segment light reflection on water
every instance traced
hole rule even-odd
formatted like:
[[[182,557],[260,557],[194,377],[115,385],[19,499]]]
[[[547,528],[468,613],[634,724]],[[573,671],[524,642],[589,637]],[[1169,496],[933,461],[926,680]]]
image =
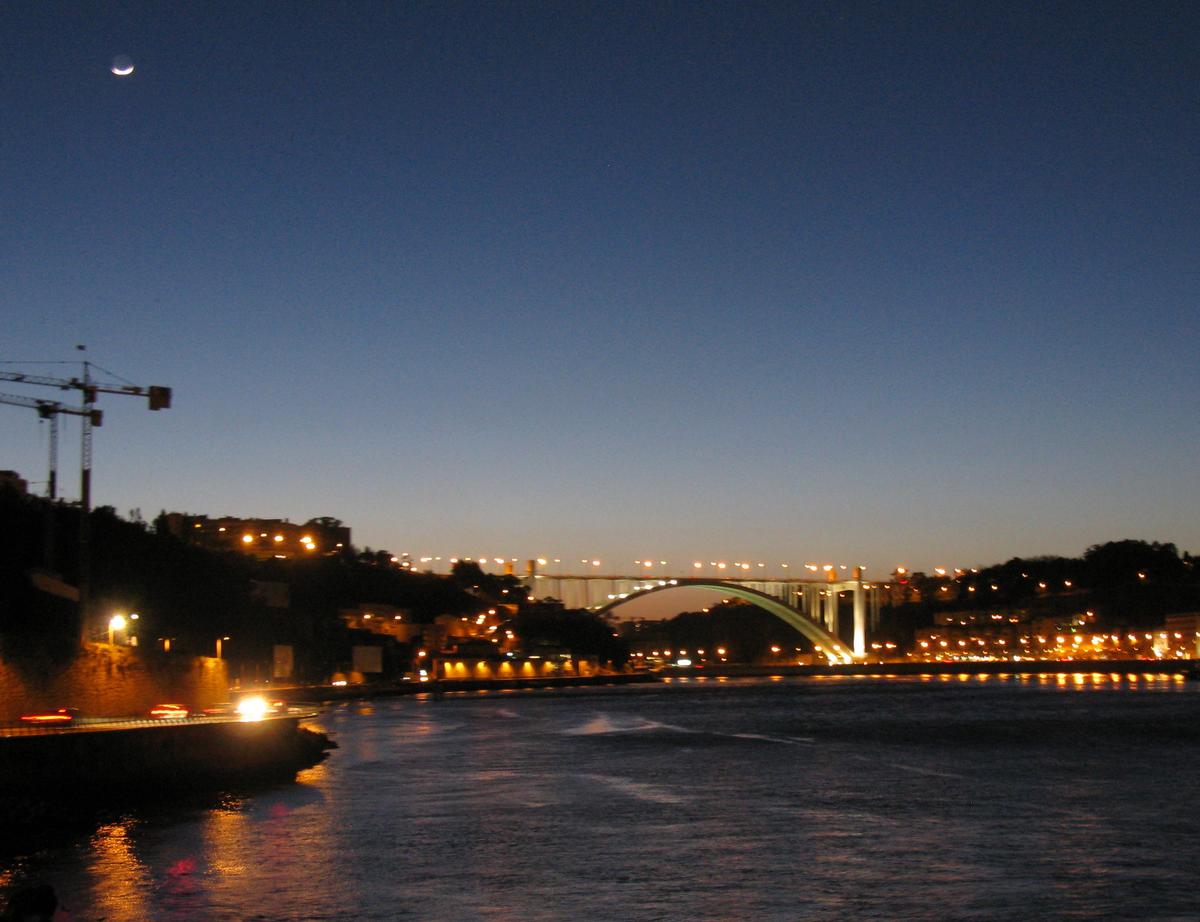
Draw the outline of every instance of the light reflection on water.
[[[140,916],[147,914],[146,899],[149,871],[137,855],[134,831],[135,822],[127,817],[119,822],[102,825],[91,838],[89,851],[92,857],[86,868],[90,881],[90,889],[94,896],[94,911],[101,918],[118,918],[130,914]]]
[[[986,677],[964,674],[892,680],[847,677],[691,682],[619,690],[398,699],[335,708],[321,722],[342,747],[294,784],[195,808],[121,819],[73,847],[29,858],[0,874],[52,881],[74,920],[562,919],[585,914],[600,919],[740,919],[1189,917],[1200,850],[1190,808],[1200,791],[1195,768],[1200,749],[1200,688],[1169,676],[1132,678],[1110,673]]]

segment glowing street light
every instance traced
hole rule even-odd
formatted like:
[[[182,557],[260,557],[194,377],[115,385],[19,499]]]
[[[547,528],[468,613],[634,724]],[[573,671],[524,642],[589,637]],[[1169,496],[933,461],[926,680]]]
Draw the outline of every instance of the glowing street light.
[[[125,616],[119,613],[114,615],[109,619],[108,626],[108,644],[111,645],[114,643],[114,632],[126,629],[127,622]]]

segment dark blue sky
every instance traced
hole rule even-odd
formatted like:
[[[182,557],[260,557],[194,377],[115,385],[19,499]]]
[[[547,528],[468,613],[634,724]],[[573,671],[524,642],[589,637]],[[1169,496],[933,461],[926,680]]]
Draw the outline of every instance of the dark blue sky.
[[[875,573],[893,566],[978,565],[1020,554],[1079,553],[1090,543],[1133,536],[1200,548],[1197,482],[1200,260],[1200,17],[1194,4],[611,4],[586,5],[23,3],[1,9],[3,120],[0,130],[2,361],[69,359],[81,341],[97,363],[138,383],[174,386],[175,408],[160,415],[111,397],[96,448],[95,501],[131,509],[347,520],[358,543],[421,555],[600,557],[616,569],[639,558],[867,563]],[[0,465],[43,480],[45,439],[32,413],[0,406]],[[135,75],[117,79],[107,68],[117,53],[133,57]]]

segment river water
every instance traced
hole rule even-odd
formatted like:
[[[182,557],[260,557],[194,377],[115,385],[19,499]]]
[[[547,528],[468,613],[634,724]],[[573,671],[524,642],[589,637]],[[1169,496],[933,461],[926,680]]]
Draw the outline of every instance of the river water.
[[[951,676],[894,680],[859,678],[678,681],[658,686],[388,699],[333,707],[318,722],[342,747],[290,786],[116,817],[71,843],[0,866],[0,888],[35,878],[51,882],[72,920],[330,920],[1021,919],[1200,919],[1200,685],[1172,679],[1098,675],[1020,678]]]

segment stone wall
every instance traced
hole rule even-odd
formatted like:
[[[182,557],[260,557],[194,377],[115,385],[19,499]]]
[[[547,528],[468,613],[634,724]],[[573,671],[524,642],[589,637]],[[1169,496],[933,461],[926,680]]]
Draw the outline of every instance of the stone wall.
[[[65,659],[36,651],[0,651],[0,722],[17,720],[21,715],[63,707],[79,708],[83,716],[119,716],[144,714],[155,704],[173,701],[195,709],[228,700],[228,680],[225,660],[206,657],[192,657],[106,644],[86,644],[74,656]]]

